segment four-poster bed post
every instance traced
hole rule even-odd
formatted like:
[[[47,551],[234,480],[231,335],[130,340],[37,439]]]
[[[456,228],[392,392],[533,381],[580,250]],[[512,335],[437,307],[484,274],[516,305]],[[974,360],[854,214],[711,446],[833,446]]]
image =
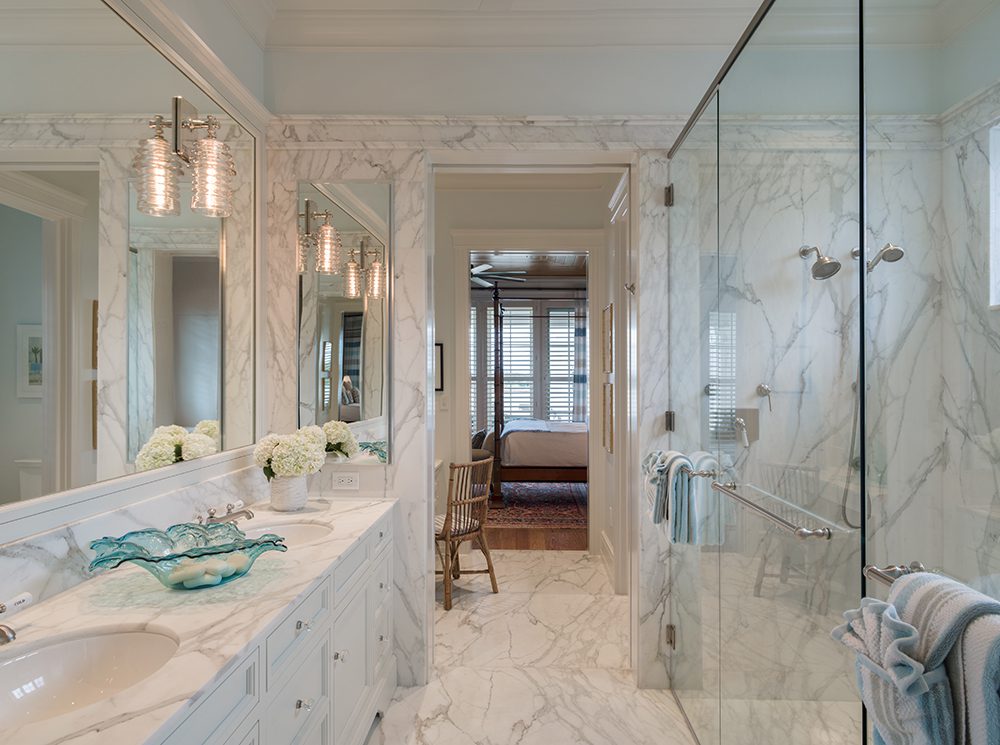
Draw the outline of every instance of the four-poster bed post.
[[[502,473],[503,467],[501,455],[501,435],[504,421],[503,382],[503,337],[502,312],[499,283],[495,281],[492,295],[493,303],[494,338],[494,412],[493,441],[494,463],[492,474],[492,496],[494,500],[502,501]]]

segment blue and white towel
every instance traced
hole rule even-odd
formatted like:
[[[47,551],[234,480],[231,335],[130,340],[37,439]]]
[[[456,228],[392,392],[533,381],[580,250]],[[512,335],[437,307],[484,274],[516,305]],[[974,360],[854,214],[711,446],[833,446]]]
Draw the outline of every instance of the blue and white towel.
[[[710,546],[723,545],[725,541],[725,527],[727,519],[726,502],[722,495],[711,488],[712,479],[699,477],[692,480],[692,499],[697,517],[696,536],[696,543]],[[718,473],[721,465],[714,454],[704,451],[692,453],[691,458],[694,471],[709,471]]]
[[[845,612],[846,623],[835,629],[832,635],[856,653],[859,690],[873,720],[877,745],[938,745],[943,742],[973,745],[998,745],[1000,741],[1000,695],[995,681],[1000,675],[1000,624],[975,622],[979,619],[996,619],[1000,609],[999,602],[946,577],[929,573],[917,573],[901,577],[893,583],[888,603],[865,597],[859,610]],[[986,733],[985,738],[971,739],[971,732]],[[984,652],[993,656],[972,658]]]
[[[697,494],[690,472],[693,468],[692,460],[683,453],[676,451],[661,452],[656,450],[644,457],[642,464],[645,493],[651,519],[656,525],[670,518],[670,540],[675,543],[699,543],[700,529]]]

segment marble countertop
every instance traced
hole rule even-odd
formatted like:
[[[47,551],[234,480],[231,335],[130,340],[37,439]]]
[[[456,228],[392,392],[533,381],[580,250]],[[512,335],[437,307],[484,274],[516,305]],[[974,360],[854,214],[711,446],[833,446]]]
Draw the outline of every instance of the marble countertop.
[[[282,553],[268,552],[261,556],[246,577],[220,587],[188,592],[167,590],[143,568],[127,565],[94,578],[48,600],[17,613],[6,621],[17,633],[17,640],[0,651],[2,658],[56,638],[86,636],[89,630],[146,629],[172,635],[180,644],[174,656],[152,676],[110,698],[69,713],[13,730],[4,730],[0,721],[0,742],[43,744],[51,743],[136,745],[160,743],[193,710],[203,689],[210,689],[233,669],[245,653],[263,641],[285,616],[290,606],[307,597],[343,554],[391,509],[396,500],[311,499],[304,511],[278,514],[265,506],[253,506],[257,522],[309,520],[332,523],[333,532],[320,542]]]

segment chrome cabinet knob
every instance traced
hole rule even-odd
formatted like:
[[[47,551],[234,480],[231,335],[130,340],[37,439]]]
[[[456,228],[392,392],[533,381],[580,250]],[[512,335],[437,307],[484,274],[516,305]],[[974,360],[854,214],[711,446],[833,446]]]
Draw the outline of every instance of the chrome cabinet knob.
[[[297,710],[303,710],[307,712],[311,710],[314,704],[313,699],[299,699],[296,701],[295,708]]]
[[[380,634],[378,637],[378,641],[381,642],[385,642],[386,638],[385,635]]]
[[[347,651],[335,651],[333,657],[334,661],[346,662],[347,658]]]
[[[379,589],[385,589],[385,584],[384,582],[380,582],[379,585]]]
[[[296,631],[311,631],[311,624],[302,620],[298,620],[295,625]]]
[[[380,529],[378,536],[379,534],[379,538],[382,539],[384,536],[384,531],[381,531]]]

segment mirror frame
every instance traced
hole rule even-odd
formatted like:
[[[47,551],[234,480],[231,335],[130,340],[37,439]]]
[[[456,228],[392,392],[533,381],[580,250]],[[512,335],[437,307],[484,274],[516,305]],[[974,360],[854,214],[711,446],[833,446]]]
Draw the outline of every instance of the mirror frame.
[[[265,298],[260,280],[264,263],[263,216],[266,212],[266,196],[262,188],[266,157],[265,134],[271,114],[224,65],[210,48],[179,17],[168,11],[156,0],[99,0],[147,44],[151,51],[160,55],[215,103],[253,138],[254,168],[253,179],[254,195],[251,219],[254,249],[253,271],[254,283],[252,388],[254,392],[253,441],[267,428],[262,396],[266,370],[261,350],[266,348],[260,321],[265,317]],[[72,522],[137,504],[147,499],[252,466],[252,445],[142,473],[130,474],[0,507],[0,546]],[[38,149],[25,148],[0,153],[0,162],[13,165],[38,161]],[[61,163],[75,160],[70,151],[61,150]]]
[[[394,202],[395,182],[389,179],[376,181],[361,180],[331,181],[300,179],[297,184],[307,183],[317,190],[382,242],[385,247],[386,297],[383,351],[383,387],[383,416],[386,427],[386,462],[366,460],[351,460],[328,464],[355,467],[387,467],[393,463],[393,357],[395,286],[394,275],[395,253],[394,229]],[[341,201],[348,198],[341,191],[329,188],[352,183],[385,185],[388,190],[388,219],[383,230],[374,226],[352,206],[346,205]],[[298,331],[301,327],[302,313],[301,277],[296,278],[296,361],[301,340]],[[296,363],[296,425],[302,427],[301,408],[298,403],[301,399],[301,367]],[[301,200],[296,191],[296,205]]]

